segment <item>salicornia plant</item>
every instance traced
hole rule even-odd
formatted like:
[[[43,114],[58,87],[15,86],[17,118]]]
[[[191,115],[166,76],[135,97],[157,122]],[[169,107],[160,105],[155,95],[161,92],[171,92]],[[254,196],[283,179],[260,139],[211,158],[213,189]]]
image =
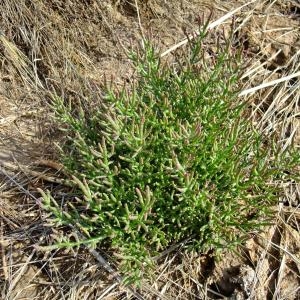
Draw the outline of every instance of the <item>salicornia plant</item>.
[[[113,249],[123,271],[133,280],[139,279],[149,266],[154,264],[153,257],[173,244],[186,240],[186,248],[199,251],[229,247],[242,240],[245,233],[257,229],[269,220],[270,207],[278,200],[278,182],[291,178],[296,159],[289,151],[282,152],[271,137],[267,139],[256,132],[246,117],[247,106],[237,97],[240,61],[237,53],[228,42],[219,42],[209,55],[203,46],[204,34],[198,40],[190,43],[184,54],[172,64],[163,63],[152,46],[146,43],[141,54],[130,53],[137,74],[132,83],[121,90],[107,88],[105,95],[96,106],[83,105],[78,108],[65,104],[65,99],[55,96],[53,107],[69,139],[62,148],[66,171],[70,174],[78,195],[60,206],[49,194],[44,194],[44,206],[51,210],[60,224],[74,224],[86,238],[78,243],[103,243]]]

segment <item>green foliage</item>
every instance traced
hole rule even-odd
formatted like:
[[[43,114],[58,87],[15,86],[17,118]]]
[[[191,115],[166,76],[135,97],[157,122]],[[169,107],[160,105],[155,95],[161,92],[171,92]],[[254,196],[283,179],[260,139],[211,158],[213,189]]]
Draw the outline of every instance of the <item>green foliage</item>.
[[[187,48],[185,55],[172,66],[163,64],[152,47],[148,43],[141,55],[130,54],[137,73],[136,81],[121,91],[107,89],[105,99],[99,101],[97,110],[78,108],[66,105],[62,98],[56,97],[53,106],[69,140],[63,148],[65,166],[79,191],[78,196],[64,206],[59,206],[49,194],[44,194],[44,204],[55,216],[58,223],[76,225],[87,237],[87,241],[108,243],[120,261],[121,270],[132,280],[138,280],[154,262],[151,258],[174,243],[190,238],[187,246],[193,250],[200,251],[229,247],[241,241],[245,233],[257,229],[269,220],[271,206],[277,201],[279,190],[276,186],[276,182],[289,179],[286,171],[291,169],[296,162],[289,152],[281,153],[271,138],[265,139],[255,131],[244,115],[246,107],[237,97],[239,70],[238,56],[231,50],[230,43],[219,44],[212,57],[205,57],[201,38]]]

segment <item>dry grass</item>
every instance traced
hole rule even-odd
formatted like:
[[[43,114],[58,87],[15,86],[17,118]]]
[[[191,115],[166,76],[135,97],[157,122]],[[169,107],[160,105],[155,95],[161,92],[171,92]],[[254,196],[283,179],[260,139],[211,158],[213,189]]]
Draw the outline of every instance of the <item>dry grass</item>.
[[[103,253],[98,248],[94,253],[82,248],[70,252],[62,251],[40,252],[36,246],[54,241],[66,230],[57,231],[47,225],[47,215],[39,208],[40,195],[36,192],[37,188],[47,188],[68,198],[69,189],[64,184],[58,164],[50,163],[57,159],[53,143],[62,141],[51,119],[47,99],[54,90],[70,101],[83,101],[92,89],[95,97],[101,95],[101,89],[105,76],[119,84],[132,76],[129,63],[120,44],[126,48],[138,44],[141,38],[140,27],[155,40],[163,51],[170,49],[184,38],[182,27],[190,33],[197,31],[195,19],[203,10],[206,17],[213,4],[215,20],[248,1],[204,1],[202,6],[196,1],[183,1],[180,8],[177,1],[73,1],[72,5],[65,1],[47,1],[3,0],[0,5],[2,12],[0,44],[1,69],[0,98],[0,196],[0,283],[3,299],[170,299],[221,299],[234,294],[245,299],[245,278],[250,277],[248,290],[250,299],[295,299],[299,298],[300,268],[299,204],[300,192],[299,183],[294,182],[285,187],[286,194],[280,200],[275,225],[262,234],[254,233],[239,254],[226,254],[217,262],[207,254],[187,255],[181,252],[180,244],[172,252],[164,254],[151,282],[145,280],[138,294],[120,285],[112,273],[116,266],[111,265],[111,273],[107,272],[99,256],[110,262],[112,253]],[[236,14],[236,29],[237,39],[244,42],[250,62],[244,73],[244,91],[272,80],[275,84],[243,96],[249,101],[249,114],[257,128],[267,136],[275,132],[284,149],[293,142],[299,148],[299,76],[280,82],[274,81],[300,71],[299,34],[299,22],[293,12],[299,15],[299,5],[297,1],[279,1],[255,1]],[[171,61],[173,53],[169,53],[165,58]],[[231,20],[224,22],[225,31]],[[139,9],[140,23],[138,19],[136,4]],[[71,228],[68,234],[77,235]]]

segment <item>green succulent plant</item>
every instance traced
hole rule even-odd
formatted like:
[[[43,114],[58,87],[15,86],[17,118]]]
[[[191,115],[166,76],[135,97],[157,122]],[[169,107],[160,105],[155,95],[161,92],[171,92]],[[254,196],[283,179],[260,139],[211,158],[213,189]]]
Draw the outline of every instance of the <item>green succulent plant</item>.
[[[263,224],[268,223],[280,191],[277,182],[291,180],[293,167],[299,162],[299,157],[291,150],[281,151],[280,146],[274,143],[271,137],[266,138],[256,131],[246,116],[247,105],[238,98],[240,69],[241,61],[229,42],[219,44],[213,55],[208,58],[203,43],[206,33],[195,41],[190,42],[183,55],[172,65],[163,62],[152,46],[147,42],[140,54],[130,53],[136,72],[135,80],[121,90],[107,88],[104,98],[98,101],[96,109],[67,105],[65,99],[55,96],[53,106],[68,139],[62,150],[64,164],[68,173],[73,176],[72,182],[77,189],[78,195],[63,205],[58,205],[50,194],[44,194],[44,206],[52,211],[58,224],[74,224],[87,238],[77,243],[106,244],[114,250],[123,272],[128,275],[126,279],[138,281],[155,263],[153,257],[173,244],[186,240],[185,247],[197,251],[231,247],[242,241],[247,232],[260,229]]]

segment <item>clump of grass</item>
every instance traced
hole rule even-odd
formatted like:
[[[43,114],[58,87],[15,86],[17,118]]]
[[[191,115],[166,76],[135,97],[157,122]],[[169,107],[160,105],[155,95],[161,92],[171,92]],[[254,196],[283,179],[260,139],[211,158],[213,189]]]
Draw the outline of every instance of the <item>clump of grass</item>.
[[[207,57],[202,45],[205,33],[198,40],[190,44],[184,55],[173,66],[162,63],[153,47],[147,44],[141,54],[132,53],[131,57],[137,73],[135,82],[118,92],[108,87],[104,98],[95,110],[78,109],[66,104],[62,98],[56,96],[53,107],[69,141],[62,147],[65,166],[79,192],[77,197],[63,205],[58,205],[50,195],[44,194],[44,206],[53,212],[57,223],[77,226],[88,239],[73,244],[66,241],[65,246],[83,243],[110,245],[120,260],[121,270],[132,280],[138,280],[153,262],[152,258],[171,245],[188,239],[187,248],[197,251],[230,247],[239,243],[247,232],[256,230],[269,221],[272,205],[276,203],[280,191],[277,182],[291,179],[297,157],[289,151],[282,152],[271,137],[265,138],[256,132],[245,116],[246,105],[238,99],[240,63],[238,54],[232,50],[230,42],[218,44],[212,57]]]

